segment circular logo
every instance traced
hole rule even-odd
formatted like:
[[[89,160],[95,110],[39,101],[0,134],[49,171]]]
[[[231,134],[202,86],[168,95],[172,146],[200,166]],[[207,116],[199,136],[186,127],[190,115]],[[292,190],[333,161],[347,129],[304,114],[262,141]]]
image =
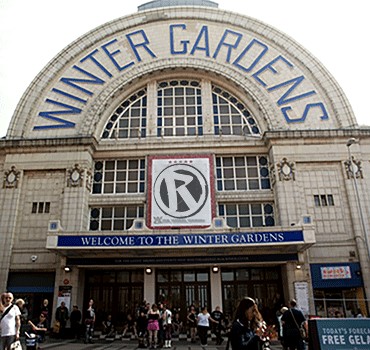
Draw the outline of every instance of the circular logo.
[[[206,179],[202,173],[193,166],[186,164],[175,164],[169,166],[163,170],[161,172],[155,180],[153,191],[154,200],[162,212],[174,218],[182,219],[190,217],[198,213],[205,205],[209,195],[209,191]]]

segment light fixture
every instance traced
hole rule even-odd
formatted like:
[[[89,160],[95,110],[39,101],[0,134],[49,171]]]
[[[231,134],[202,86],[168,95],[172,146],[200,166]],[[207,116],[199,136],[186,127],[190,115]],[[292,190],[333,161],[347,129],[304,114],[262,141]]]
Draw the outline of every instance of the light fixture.
[[[349,147],[357,142],[358,141],[354,138],[351,138],[347,141],[346,146]]]
[[[150,267],[146,267],[145,269],[145,273],[149,275],[152,273],[152,268]]]
[[[298,264],[297,263],[296,269],[299,270],[302,268],[302,265]]]
[[[213,266],[212,269],[213,274],[214,273],[218,273],[219,271],[219,267],[217,266]]]
[[[69,266],[65,266],[64,269],[65,272],[71,272],[71,267]]]

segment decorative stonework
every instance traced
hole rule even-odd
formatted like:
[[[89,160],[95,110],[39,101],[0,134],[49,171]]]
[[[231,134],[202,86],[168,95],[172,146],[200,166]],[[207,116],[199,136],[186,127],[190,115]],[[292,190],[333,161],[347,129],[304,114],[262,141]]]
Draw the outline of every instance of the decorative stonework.
[[[270,167],[269,171],[270,175],[271,184],[272,188],[275,184],[276,182],[276,170],[274,165],[273,163]]]
[[[84,170],[78,165],[80,164],[75,164],[73,168],[69,169],[67,172],[67,186],[70,187],[81,187],[83,183],[83,176]]]
[[[86,188],[90,191],[91,191],[92,185],[92,171],[89,169],[87,169],[86,172]]]
[[[280,181],[287,181],[291,180],[295,181],[295,164],[294,162],[290,162],[286,159],[288,158],[283,158],[278,164],[277,162],[277,166],[279,178]]]
[[[351,160],[344,161],[347,177],[348,179],[353,178],[355,174],[356,179],[363,179],[362,162],[360,161],[355,160],[353,156],[352,155]]]
[[[11,169],[7,171],[4,172],[4,175],[3,188],[17,188],[20,176],[20,171],[17,170],[15,166],[11,166]]]

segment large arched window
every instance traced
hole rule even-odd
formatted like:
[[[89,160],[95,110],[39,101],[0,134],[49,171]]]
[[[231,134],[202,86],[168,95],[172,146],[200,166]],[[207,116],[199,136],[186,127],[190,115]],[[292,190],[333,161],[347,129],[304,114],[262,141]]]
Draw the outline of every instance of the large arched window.
[[[106,123],[102,135],[102,139],[137,139],[149,137],[161,139],[177,137],[202,137],[206,135],[223,136],[260,136],[260,129],[255,118],[245,104],[232,94],[217,85],[213,85],[210,81],[199,81],[192,79],[171,79],[152,83],[133,94],[117,107]],[[205,115],[210,116],[209,120],[205,120]]]

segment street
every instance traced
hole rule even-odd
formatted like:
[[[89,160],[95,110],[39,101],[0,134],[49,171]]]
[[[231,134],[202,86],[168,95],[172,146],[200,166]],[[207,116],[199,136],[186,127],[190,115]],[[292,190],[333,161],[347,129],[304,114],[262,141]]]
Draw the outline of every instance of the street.
[[[114,350],[125,349],[137,349],[138,347],[137,341],[133,340],[125,340],[123,341],[119,340],[111,341],[99,340],[91,344],[85,344],[81,341],[69,340],[64,340],[64,341],[52,339],[48,339],[44,344],[41,344],[41,350],[47,349],[70,350],[77,350],[81,349],[88,350],[101,350],[110,349]],[[184,340],[177,340],[172,342],[171,350],[200,350],[204,349],[200,345],[196,344],[192,344]],[[214,345],[214,341],[210,341],[206,349],[209,350],[225,350],[226,346],[226,340],[223,345],[218,346]],[[283,350],[279,343],[274,342],[271,347],[271,350]]]

